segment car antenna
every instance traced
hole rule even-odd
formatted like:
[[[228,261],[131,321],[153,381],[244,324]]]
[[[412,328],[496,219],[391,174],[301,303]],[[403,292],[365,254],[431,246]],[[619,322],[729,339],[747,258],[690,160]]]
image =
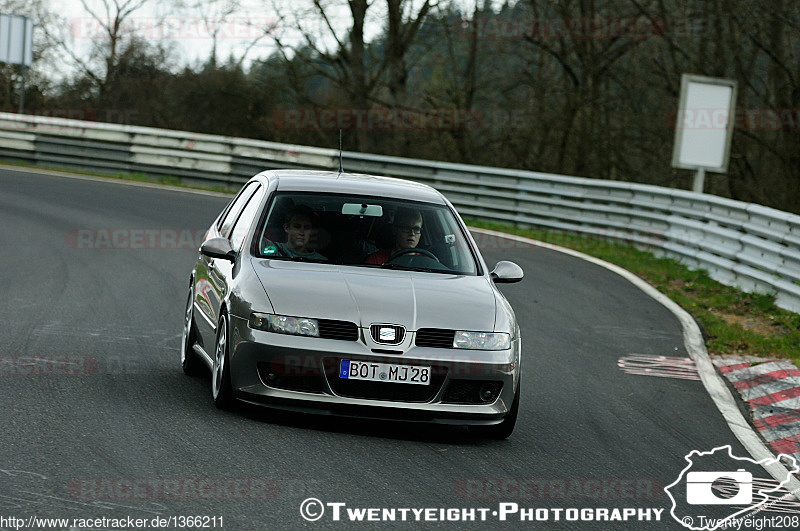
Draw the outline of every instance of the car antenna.
[[[340,176],[343,172],[342,153],[342,129],[339,129],[339,174]]]

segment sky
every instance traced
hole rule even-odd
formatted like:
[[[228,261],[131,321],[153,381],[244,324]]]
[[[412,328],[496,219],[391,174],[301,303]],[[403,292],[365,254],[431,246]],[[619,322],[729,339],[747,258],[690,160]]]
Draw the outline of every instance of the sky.
[[[217,61],[226,61],[231,54],[237,61],[243,56],[245,66],[258,59],[267,57],[278,49],[272,36],[277,36],[285,42],[296,43],[300,38],[295,28],[299,22],[324,45],[335,47],[335,42],[319,17],[311,14],[312,0],[145,0],[144,4],[127,18],[127,28],[137,36],[172,48],[177,66],[196,65],[208,60],[214,45],[213,31],[217,28]],[[103,38],[103,26],[108,19],[103,5],[138,3],[143,0],[99,0],[84,0],[90,9],[103,20],[98,20],[85,8],[80,0],[44,0],[50,3],[50,8],[65,20],[62,29],[66,37],[66,42],[79,57],[88,57],[93,45]],[[323,4],[331,5],[330,14],[331,24],[341,36],[346,35],[350,16],[344,0],[322,0]],[[375,2],[368,20],[366,35],[368,39],[380,31],[381,2]],[[232,1],[239,3],[239,8],[223,17],[226,7]]]
[[[275,10],[269,7],[270,0],[241,0],[242,7],[222,18],[224,2],[205,2],[206,8],[181,7],[177,2],[158,2],[150,0],[127,17],[126,29],[136,36],[152,42],[172,47],[180,64],[192,64],[206,60],[210,55],[214,43],[213,32],[217,28],[217,57],[224,60],[232,53],[237,59],[246,53],[249,60],[267,56],[276,50],[273,39],[263,37],[262,27],[278,27],[279,23]],[[101,20],[94,17],[82,4],[80,0],[50,0],[52,9],[66,19],[65,30],[68,42],[79,56],[86,57],[95,43],[103,37],[103,27],[108,19],[102,0],[86,0],[87,4]],[[257,44],[247,52],[247,47],[260,38]],[[116,0],[122,4],[127,0]],[[114,0],[108,0],[113,7]]]

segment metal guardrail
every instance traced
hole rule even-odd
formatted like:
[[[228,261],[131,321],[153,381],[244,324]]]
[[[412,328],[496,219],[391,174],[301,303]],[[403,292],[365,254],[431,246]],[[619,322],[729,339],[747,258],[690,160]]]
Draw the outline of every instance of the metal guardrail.
[[[757,205],[686,191],[648,185],[422,160],[344,152],[343,161],[347,171],[401,177],[427,183],[442,191],[463,215],[621,240],[648,247],[663,255],[676,258],[690,267],[706,269],[715,280],[747,290],[775,294],[777,305],[800,313],[800,216]],[[0,113],[0,158],[26,161],[45,166],[69,167],[95,171],[141,173],[237,186],[264,169],[293,167],[332,170],[338,167],[338,154],[336,150],[152,128]]]

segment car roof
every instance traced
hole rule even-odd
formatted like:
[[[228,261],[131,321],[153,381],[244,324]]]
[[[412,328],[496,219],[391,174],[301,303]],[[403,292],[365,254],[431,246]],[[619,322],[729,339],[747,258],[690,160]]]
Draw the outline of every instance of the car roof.
[[[447,204],[443,195],[432,187],[421,183],[389,177],[360,174],[325,171],[299,170],[270,170],[260,173],[257,177],[276,184],[277,191],[295,191],[341,193],[403,199],[428,202],[439,204]]]

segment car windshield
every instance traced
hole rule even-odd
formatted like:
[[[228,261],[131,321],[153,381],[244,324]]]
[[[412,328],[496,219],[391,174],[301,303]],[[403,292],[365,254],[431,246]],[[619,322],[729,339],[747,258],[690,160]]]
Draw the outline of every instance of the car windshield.
[[[266,207],[266,214],[257,230],[254,243],[256,256],[262,258],[441,273],[475,275],[478,270],[473,251],[453,212],[447,206],[397,199],[324,193],[279,193],[273,195]]]

